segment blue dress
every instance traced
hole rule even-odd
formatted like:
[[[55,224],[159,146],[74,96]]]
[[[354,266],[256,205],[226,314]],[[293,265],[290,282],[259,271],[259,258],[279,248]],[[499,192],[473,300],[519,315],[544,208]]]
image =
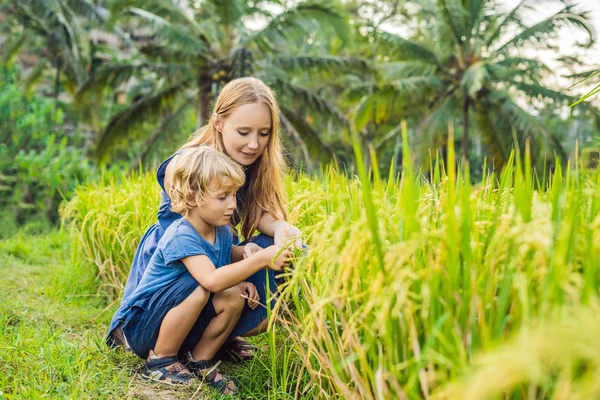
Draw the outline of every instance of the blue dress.
[[[157,214],[158,221],[149,228],[142,238],[136,251],[125,287],[119,308],[113,317],[108,331],[107,342],[111,344],[110,335],[117,326],[123,322],[123,313],[125,306],[137,287],[156,249],[160,239],[171,224],[183,216],[170,210],[171,202],[165,190],[164,183],[166,169],[169,163],[178,152],[161,163],[157,171],[157,180],[161,188],[161,201],[159,210]],[[253,310],[246,305],[239,320],[230,336],[238,336],[244,334],[259,325],[267,316],[267,311],[265,307],[259,306]],[[266,304],[268,298],[266,289],[267,283],[267,271],[264,269],[249,277],[246,281],[253,283],[256,287],[260,297],[261,304]],[[260,234],[249,240],[264,248],[274,245],[274,239],[268,235]],[[237,203],[238,211],[245,198],[248,187],[248,179],[238,192]],[[268,270],[269,287],[272,291],[277,289],[274,271]],[[237,224],[240,220],[237,212],[232,223]],[[234,237],[234,244],[240,243],[238,239]],[[273,307],[275,301],[271,301],[269,306]]]

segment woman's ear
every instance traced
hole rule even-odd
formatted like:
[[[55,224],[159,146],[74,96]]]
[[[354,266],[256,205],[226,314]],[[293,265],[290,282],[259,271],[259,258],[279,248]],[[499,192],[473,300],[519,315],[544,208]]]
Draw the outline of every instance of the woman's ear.
[[[215,113],[214,116],[214,121],[215,129],[220,133],[222,133],[223,126],[223,122],[221,117],[219,114]]]

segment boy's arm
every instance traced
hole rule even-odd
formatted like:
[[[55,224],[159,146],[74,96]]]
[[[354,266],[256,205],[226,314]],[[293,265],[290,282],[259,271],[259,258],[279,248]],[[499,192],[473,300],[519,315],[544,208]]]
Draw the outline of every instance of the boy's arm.
[[[210,259],[205,255],[199,255],[183,258],[182,261],[193,277],[206,289],[214,293],[220,292],[233,286],[243,281],[263,268],[268,266],[273,256],[268,252],[264,251],[254,254],[247,258],[220,268],[216,268]]]

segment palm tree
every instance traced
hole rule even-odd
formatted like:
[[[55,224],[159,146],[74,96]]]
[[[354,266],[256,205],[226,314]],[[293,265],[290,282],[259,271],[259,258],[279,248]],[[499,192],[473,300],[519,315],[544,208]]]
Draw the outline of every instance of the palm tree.
[[[148,138],[144,155],[151,145],[172,134],[173,128],[186,112],[194,109],[197,128],[206,121],[213,100],[220,86],[236,78],[251,75],[258,76],[273,88],[280,98],[283,127],[295,142],[309,167],[312,162],[309,147],[321,149],[325,148],[317,132],[298,111],[300,107],[314,112],[342,127],[347,124],[344,115],[329,102],[312,90],[297,84],[293,77],[297,71],[329,72],[342,73],[364,69],[366,64],[358,60],[309,54],[291,54],[283,50],[300,42],[304,43],[313,31],[322,31],[346,40],[348,33],[347,22],[337,6],[329,2],[305,2],[288,9],[275,1],[209,0],[189,3],[172,0],[126,0],[111,12],[128,16],[132,25],[144,23],[151,28],[151,32],[140,47],[137,60],[107,65],[82,87],[78,99],[84,102],[88,94],[110,87],[115,88],[135,77],[150,77],[153,83],[141,97],[111,118],[98,141],[98,149],[101,157],[105,157],[112,145],[141,123],[152,121],[158,126]],[[257,30],[251,28],[262,21],[264,26]]]
[[[523,0],[506,15],[495,10],[496,3],[491,0],[439,0],[420,10],[427,20],[425,25],[426,35],[420,35],[420,41],[412,41],[395,34],[375,31],[368,35],[386,58],[379,68],[380,73],[376,81],[353,88],[353,93],[364,93],[354,115],[356,130],[364,129],[371,120],[385,121],[397,113],[407,118],[416,118],[421,121],[416,130],[415,140],[420,156],[424,155],[427,148],[445,143],[449,125],[458,115],[462,121],[462,133],[461,148],[463,156],[467,157],[471,117],[478,128],[477,133],[487,150],[488,155],[496,166],[504,165],[513,144],[513,131],[522,145],[527,136],[533,139],[538,151],[552,149],[561,153],[559,143],[537,118],[517,103],[524,99],[532,106],[558,106],[572,102],[572,98],[558,91],[543,87],[542,78],[551,70],[539,60],[521,55],[521,50],[530,43],[549,46],[545,39],[565,25],[571,25],[583,29],[592,38],[586,14],[576,11],[573,5],[568,5],[549,17],[530,26],[524,25],[518,13],[525,4]],[[514,36],[506,38],[511,29],[519,30]]]
[[[8,40],[4,43],[0,51],[2,55],[2,62],[8,63],[19,53],[32,50],[38,58],[37,63],[29,73],[25,81],[27,90],[38,81],[49,67],[54,69],[54,80],[53,95],[57,99],[60,88],[60,78],[64,77],[67,88],[73,91],[86,80],[90,61],[90,43],[88,33],[90,24],[100,25],[106,22],[107,10],[87,0],[21,0],[4,6],[0,8],[8,15],[11,26]]]

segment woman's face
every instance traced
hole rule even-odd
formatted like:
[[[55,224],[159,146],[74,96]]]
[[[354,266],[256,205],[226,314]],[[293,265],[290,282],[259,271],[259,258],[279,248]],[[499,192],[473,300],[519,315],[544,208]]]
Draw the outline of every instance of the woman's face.
[[[254,162],[262,155],[266,148],[272,133],[272,128],[271,113],[269,107],[263,103],[252,103],[243,105],[234,110],[229,117],[225,119],[221,118],[217,119],[216,128],[222,135],[223,144],[226,152],[233,160],[244,166],[249,166]]]

